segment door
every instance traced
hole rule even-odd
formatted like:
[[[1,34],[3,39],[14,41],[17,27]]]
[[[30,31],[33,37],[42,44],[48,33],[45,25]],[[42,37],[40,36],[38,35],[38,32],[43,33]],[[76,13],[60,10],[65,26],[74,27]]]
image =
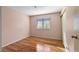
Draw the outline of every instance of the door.
[[[73,29],[74,35],[72,36],[76,36],[72,39],[74,39],[74,50],[75,52],[79,52],[79,7],[75,7],[74,10],[74,18],[73,23],[74,31]]]
[[[62,19],[63,27],[63,38],[65,49],[70,52],[79,51],[79,45],[78,47],[79,43],[79,38],[78,40],[79,33],[79,7],[66,7],[64,12],[63,15]]]
[[[2,35],[2,25],[1,21],[2,23],[1,14],[1,6],[0,8],[0,52],[1,50],[1,45],[2,41],[1,43]]]

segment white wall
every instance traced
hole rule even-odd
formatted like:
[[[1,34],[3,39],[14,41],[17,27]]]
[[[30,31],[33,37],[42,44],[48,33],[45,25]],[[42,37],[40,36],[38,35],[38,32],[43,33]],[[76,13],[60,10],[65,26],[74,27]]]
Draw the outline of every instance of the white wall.
[[[29,17],[24,14],[21,13],[14,10],[10,9],[6,7],[2,7],[2,46],[5,46],[15,42],[29,36]]]
[[[58,13],[50,13],[52,14],[47,14],[41,15],[31,16],[30,19],[30,35],[33,36],[44,38],[47,38],[61,40],[62,38],[62,32],[61,23],[60,14]],[[50,29],[49,30],[43,29],[44,30],[40,29],[35,28],[37,27],[37,18],[39,17],[49,17],[50,19]]]
[[[64,13],[65,14],[63,14],[61,20],[62,18],[62,32],[63,36],[62,34],[63,42],[64,46],[67,52],[68,43],[67,45],[67,38],[66,33],[67,35],[66,30],[67,32],[66,28],[67,24],[67,19],[66,14],[67,16],[66,12],[65,12],[63,10],[66,10],[64,9],[62,10],[62,14],[64,12]]]

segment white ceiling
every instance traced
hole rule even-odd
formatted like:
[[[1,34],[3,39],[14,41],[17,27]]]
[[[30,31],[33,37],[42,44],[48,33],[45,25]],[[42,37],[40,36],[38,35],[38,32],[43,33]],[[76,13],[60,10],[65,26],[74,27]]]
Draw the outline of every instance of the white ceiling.
[[[9,6],[9,8],[11,8],[15,10],[26,14],[30,16],[33,15],[45,14],[50,13],[60,12],[63,7],[64,6],[37,6],[35,9],[34,6]]]

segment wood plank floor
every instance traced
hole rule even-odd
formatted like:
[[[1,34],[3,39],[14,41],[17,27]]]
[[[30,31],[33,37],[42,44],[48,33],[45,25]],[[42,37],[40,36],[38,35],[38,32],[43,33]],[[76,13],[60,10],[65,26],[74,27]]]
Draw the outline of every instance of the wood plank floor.
[[[61,40],[47,39],[35,37],[29,37],[24,39],[9,45],[3,48],[3,51],[6,52],[64,52],[64,49],[63,44]]]

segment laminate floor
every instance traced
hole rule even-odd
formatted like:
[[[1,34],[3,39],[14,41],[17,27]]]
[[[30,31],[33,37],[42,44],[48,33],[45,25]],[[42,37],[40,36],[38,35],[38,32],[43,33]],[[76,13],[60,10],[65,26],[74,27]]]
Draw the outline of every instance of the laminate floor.
[[[19,41],[9,45],[5,47],[3,47],[3,51],[6,52],[64,52],[65,50],[63,44],[61,40],[49,39],[42,38],[36,37],[29,37],[24,39],[23,39]]]

